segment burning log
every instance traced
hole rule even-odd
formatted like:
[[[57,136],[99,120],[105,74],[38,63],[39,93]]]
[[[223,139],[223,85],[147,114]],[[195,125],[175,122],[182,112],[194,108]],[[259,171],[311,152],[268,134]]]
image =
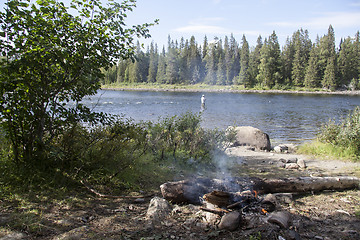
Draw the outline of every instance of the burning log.
[[[230,193],[222,191],[213,191],[209,193],[208,193],[203,196],[203,199],[208,202],[216,205],[220,207],[224,207],[229,205],[230,203],[230,197],[231,197]]]

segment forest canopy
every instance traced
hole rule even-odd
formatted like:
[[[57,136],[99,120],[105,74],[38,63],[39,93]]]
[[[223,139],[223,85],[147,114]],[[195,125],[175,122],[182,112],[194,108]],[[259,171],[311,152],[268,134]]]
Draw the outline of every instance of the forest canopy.
[[[321,37],[318,36],[314,43],[310,40],[308,31],[301,29],[294,32],[292,36],[287,38],[285,45],[281,48],[275,31],[268,37],[264,39],[259,35],[255,46],[250,47],[244,34],[240,43],[232,35],[223,39],[217,38],[209,41],[205,35],[202,44],[198,44],[194,36],[189,39],[173,40],[169,35],[167,47],[160,49],[157,44],[153,42],[147,48],[145,52],[138,43],[135,55],[136,60],[122,60],[116,65],[106,71],[103,84],[140,83],[175,84],[186,84],[190,85],[202,83],[212,85],[241,85],[246,88],[285,89],[296,87],[315,88],[322,88],[328,90],[344,89],[355,90],[360,88],[359,80],[360,76],[360,35],[359,31],[352,37],[341,39],[340,46],[336,48],[335,39],[335,33],[333,28],[330,24],[327,34]]]

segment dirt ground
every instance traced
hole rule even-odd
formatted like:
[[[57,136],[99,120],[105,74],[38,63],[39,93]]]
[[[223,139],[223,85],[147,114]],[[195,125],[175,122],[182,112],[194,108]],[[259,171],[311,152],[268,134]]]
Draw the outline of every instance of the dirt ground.
[[[41,210],[41,218],[31,226],[24,224],[22,231],[13,231],[7,227],[7,223],[14,220],[13,210],[5,207],[7,203],[2,203],[0,214],[0,240],[11,239],[150,239],[273,239],[281,240],[286,239],[315,239],[319,240],[346,239],[360,239],[360,189],[341,191],[328,191],[317,193],[291,194],[289,199],[278,203],[277,209],[291,213],[291,223],[289,228],[282,228],[275,224],[265,223],[258,218],[266,219],[266,215],[244,215],[239,228],[234,231],[221,230],[204,222],[199,206],[189,205],[172,205],[172,211],[168,216],[157,222],[146,220],[146,214],[151,197],[137,198],[136,195],[145,193],[133,193],[134,198],[128,199],[107,199],[94,196],[83,199],[75,199],[61,203],[48,205]],[[230,148],[227,153],[231,160],[227,168],[233,175],[242,176],[254,176],[266,178],[277,177],[304,176],[355,176],[360,177],[360,163],[345,162],[336,160],[320,160],[305,156],[293,154],[282,154],[266,152],[251,151],[244,147]],[[307,166],[306,169],[290,170],[279,167],[278,162],[282,159],[296,159],[304,159]],[[155,196],[161,196],[160,191],[152,193]]]

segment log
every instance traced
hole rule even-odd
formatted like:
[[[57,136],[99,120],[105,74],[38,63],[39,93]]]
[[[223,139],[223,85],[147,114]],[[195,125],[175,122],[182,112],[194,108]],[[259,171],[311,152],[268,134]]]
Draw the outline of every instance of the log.
[[[231,196],[230,193],[221,191],[213,191],[209,193],[208,193],[203,196],[203,199],[208,202],[216,205],[220,207],[224,207],[229,205]]]
[[[294,193],[317,192],[325,190],[335,190],[358,189],[360,188],[360,179],[356,177],[344,176],[337,177],[309,177],[287,178],[270,179],[248,178],[236,178],[236,181],[229,182],[227,181],[220,181],[217,179],[205,179],[199,178],[173,182],[169,182],[165,183],[160,186],[161,191],[164,198],[174,203],[185,203],[200,204],[202,196],[213,191],[226,191],[230,193],[240,192],[246,190],[255,190],[258,194],[275,193]],[[236,199],[237,194],[232,194],[228,204],[229,204],[244,200],[240,194],[240,199]],[[230,189],[227,188],[230,184],[232,185]]]
[[[257,191],[261,194],[270,193],[292,193],[317,192],[325,190],[338,190],[355,189],[359,189],[360,185],[360,179],[356,177],[344,176],[340,176],[338,177],[304,177],[290,178],[274,179],[270,179],[260,180],[255,183],[253,189]]]

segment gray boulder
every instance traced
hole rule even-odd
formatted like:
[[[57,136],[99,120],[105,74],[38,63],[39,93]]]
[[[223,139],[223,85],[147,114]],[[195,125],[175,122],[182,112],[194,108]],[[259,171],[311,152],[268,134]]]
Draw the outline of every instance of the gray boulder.
[[[171,211],[171,208],[169,203],[165,199],[157,197],[154,197],[150,202],[146,215],[146,218],[149,219],[156,221],[158,221],[168,216]]]
[[[271,150],[271,146],[270,141],[268,134],[265,133],[259,129],[249,126],[242,126],[238,127],[230,127],[228,128],[228,132],[233,132],[235,135],[235,139],[234,146],[250,146],[254,147],[259,150],[266,150],[270,151]]]

